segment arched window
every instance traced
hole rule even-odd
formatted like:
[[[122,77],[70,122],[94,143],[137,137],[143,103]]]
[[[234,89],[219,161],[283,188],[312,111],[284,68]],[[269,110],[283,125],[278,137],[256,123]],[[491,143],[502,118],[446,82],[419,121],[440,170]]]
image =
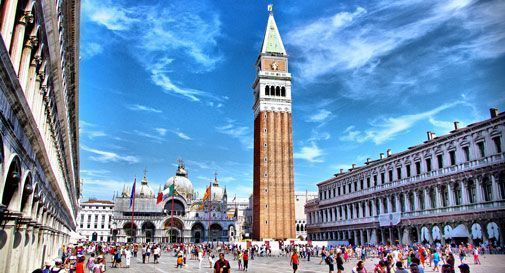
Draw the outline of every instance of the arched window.
[[[446,186],[445,185],[441,187],[442,197],[442,207],[447,207],[449,203],[448,200],[448,190]]]
[[[484,193],[484,200],[487,201],[491,201],[492,199],[492,185],[490,179],[486,177],[484,179],[482,184]]]
[[[414,204],[415,206],[414,202],[415,204],[414,198],[414,194],[411,192],[408,193],[409,203],[410,207],[409,208],[410,211],[414,211]]]
[[[277,85],[275,95],[278,96],[280,96],[280,87],[278,86]]]
[[[284,97],[286,96],[286,90],[284,86],[282,87],[281,88],[281,96]]]
[[[401,212],[405,212],[406,211],[405,204],[405,199],[406,197],[404,193],[403,192],[400,196],[400,210]]]
[[[430,198],[430,204],[432,209],[433,207],[433,209],[437,207],[436,201],[437,201],[436,193],[434,188],[431,188],[429,192]]]
[[[462,203],[461,196],[461,190],[459,186],[459,183],[455,183],[453,187],[455,201],[455,205],[461,205]]]
[[[270,94],[271,96],[275,96],[275,88],[276,87],[272,86],[270,88]]]
[[[467,189],[468,193],[469,203],[475,203],[476,201],[476,191],[475,184],[471,179],[469,182],[468,180]]]
[[[267,96],[271,95],[270,94],[269,90],[270,92],[269,87],[268,85],[266,86],[265,87],[265,95]]]
[[[419,191],[418,194],[419,201],[420,207],[418,210],[420,209],[421,210],[425,210],[425,200],[423,191]]]

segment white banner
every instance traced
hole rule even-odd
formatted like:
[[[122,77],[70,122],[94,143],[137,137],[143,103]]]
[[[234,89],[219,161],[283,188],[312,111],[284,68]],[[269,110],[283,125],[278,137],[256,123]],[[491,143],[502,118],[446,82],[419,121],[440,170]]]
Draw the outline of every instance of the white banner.
[[[381,227],[384,226],[394,226],[400,223],[401,219],[401,213],[399,212],[397,212],[395,213],[380,214],[379,217],[379,223]]]

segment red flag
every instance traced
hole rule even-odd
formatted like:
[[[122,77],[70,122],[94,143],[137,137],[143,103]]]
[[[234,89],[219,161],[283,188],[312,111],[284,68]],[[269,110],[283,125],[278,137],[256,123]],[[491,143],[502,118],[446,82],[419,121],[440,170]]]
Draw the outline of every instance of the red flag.
[[[163,200],[163,193],[161,192],[159,192],[157,198],[157,203],[155,204],[158,204],[162,202]]]

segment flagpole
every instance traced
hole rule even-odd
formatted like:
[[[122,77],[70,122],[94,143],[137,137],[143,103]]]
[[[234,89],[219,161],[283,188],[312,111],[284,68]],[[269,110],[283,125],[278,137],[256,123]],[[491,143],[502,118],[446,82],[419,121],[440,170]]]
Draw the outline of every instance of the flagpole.
[[[172,198],[171,207],[171,222],[170,224],[171,228],[169,232],[169,244],[171,244],[171,238],[173,226],[174,207],[175,189],[175,183],[176,177],[174,177],[173,182]]]
[[[133,231],[134,223],[134,218],[135,204],[136,186],[136,175],[134,178],[134,184],[132,193],[133,195],[132,202],[132,206],[131,223],[131,228]],[[136,229],[135,228],[135,233],[132,232],[132,242],[134,242],[135,238]]]
[[[210,212],[212,204],[211,205],[212,197],[212,182],[209,182],[209,198],[208,215],[208,243],[210,243],[210,227],[211,217]]]

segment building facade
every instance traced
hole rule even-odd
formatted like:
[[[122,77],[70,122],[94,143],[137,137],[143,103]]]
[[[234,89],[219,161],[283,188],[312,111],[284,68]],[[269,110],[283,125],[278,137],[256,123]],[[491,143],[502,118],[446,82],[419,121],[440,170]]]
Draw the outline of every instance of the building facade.
[[[146,175],[141,182],[141,185],[136,187],[134,210],[130,203],[130,189],[126,186],[121,195],[114,200],[115,204],[113,212],[112,231],[112,241],[121,242],[191,242],[195,243],[233,241],[237,237],[236,226],[236,218],[227,216],[228,198],[226,189],[219,186],[217,176],[208,188],[208,198],[199,199],[195,198],[192,183],[189,179],[184,164],[180,162],[175,176],[170,177],[164,185],[164,189],[174,186],[175,195],[159,203],[157,201],[157,194],[150,188]]]
[[[77,218],[77,233],[90,241],[109,242],[111,238],[111,227],[114,204],[112,201],[106,200],[89,199],[89,200],[80,203],[80,209]]]
[[[304,192],[295,192],[295,222],[296,238],[300,240],[306,240],[307,236],[306,228],[307,220],[305,212],[305,206],[307,202],[316,198],[317,198],[318,194],[317,192],[310,192],[306,191]]]
[[[79,23],[80,1],[6,0],[0,2],[0,174],[0,272],[31,272],[35,267],[40,267],[45,259],[53,258],[57,255],[59,247],[69,240],[71,232],[75,231],[80,191],[79,175],[78,124]]]
[[[254,153],[253,186],[253,238],[259,240],[267,238],[274,239],[295,238],[295,230],[293,225],[295,221],[293,158],[291,103],[291,75],[288,71],[288,57],[278,30],[272,11],[270,11],[266,30],[261,52],[256,63],[257,75],[253,84],[254,94]]]
[[[395,242],[407,244],[415,242],[434,243],[484,242],[503,246],[505,225],[505,155],[503,151],[505,128],[505,114],[499,113],[497,109],[491,109],[489,119],[460,128],[459,123],[455,122],[454,130],[448,134],[438,137],[429,131],[427,141],[395,155],[389,149],[385,158],[382,153],[379,160],[368,160],[363,167],[354,167],[346,172],[342,170],[332,178],[317,184],[319,197],[306,205],[308,238],[314,240],[326,240],[345,241],[355,244]]]

